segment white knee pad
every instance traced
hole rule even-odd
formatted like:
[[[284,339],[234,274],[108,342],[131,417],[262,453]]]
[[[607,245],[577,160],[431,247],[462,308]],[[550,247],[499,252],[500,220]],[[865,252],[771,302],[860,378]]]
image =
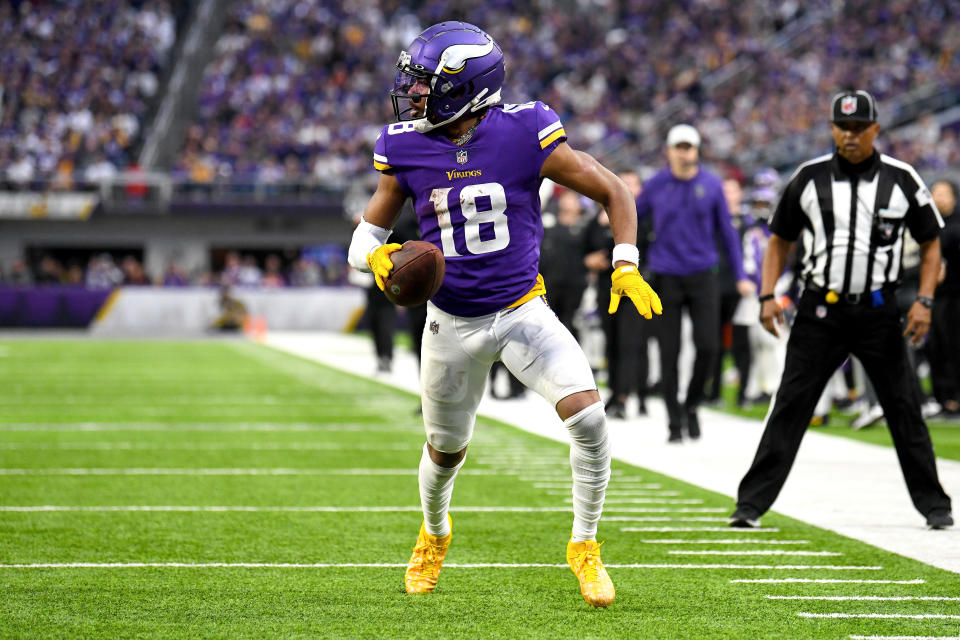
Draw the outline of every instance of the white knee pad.
[[[605,450],[609,448],[606,425],[604,407],[602,402],[596,402],[566,419],[564,423],[570,434],[572,441],[578,445],[593,450]]]

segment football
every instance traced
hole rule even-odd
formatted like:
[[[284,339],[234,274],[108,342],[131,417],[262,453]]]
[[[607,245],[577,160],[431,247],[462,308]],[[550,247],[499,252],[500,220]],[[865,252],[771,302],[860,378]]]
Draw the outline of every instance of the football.
[[[445,272],[444,258],[440,250],[434,245],[425,241],[406,241],[401,249],[390,254],[390,259],[394,265],[384,282],[384,292],[387,298],[395,304],[406,307],[417,306],[424,303],[436,294],[442,283]]]

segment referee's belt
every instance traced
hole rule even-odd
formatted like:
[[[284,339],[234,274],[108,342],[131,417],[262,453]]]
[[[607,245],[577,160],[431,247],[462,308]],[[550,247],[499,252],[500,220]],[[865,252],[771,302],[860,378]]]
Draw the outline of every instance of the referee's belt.
[[[850,293],[841,293],[821,287],[811,282],[806,282],[804,286],[805,290],[823,297],[828,304],[835,304],[840,303],[850,305],[869,304],[872,306],[878,306],[877,299],[879,296],[881,302],[888,295],[892,295],[896,288],[892,285],[885,285],[879,289],[870,292]],[[830,300],[828,296],[832,293],[838,298],[834,300]]]

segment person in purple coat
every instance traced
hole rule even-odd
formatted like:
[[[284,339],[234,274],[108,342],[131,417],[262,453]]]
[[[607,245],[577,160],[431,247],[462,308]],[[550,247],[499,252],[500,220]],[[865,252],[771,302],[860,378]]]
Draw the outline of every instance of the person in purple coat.
[[[740,240],[732,224],[719,177],[699,165],[700,135],[694,127],[681,123],[670,129],[666,141],[668,166],[647,180],[637,201],[639,220],[652,217],[653,237],[648,256],[648,264],[656,287],[661,291],[665,313],[657,322],[657,335],[660,353],[662,388],[668,416],[669,442],[682,442],[684,428],[691,439],[700,438],[700,425],[697,410],[704,397],[704,386],[719,352],[720,318],[719,300],[717,238],[722,240],[741,295],[750,295],[757,289],[743,273]],[[686,308],[692,320],[696,358],[683,405],[678,400],[678,364],[682,313]]]
[[[419,468],[419,482],[424,521],[405,574],[407,593],[432,593],[453,534],[448,513],[455,476],[463,464],[490,367],[498,359],[527,386],[538,392],[554,407],[570,433],[574,522],[566,556],[587,603],[604,608],[614,601],[614,586],[601,560],[596,533],[610,472],[610,450],[603,407],[589,363],[575,339],[546,304],[543,279],[538,272],[542,228],[539,187],[545,177],[595,200],[607,209],[616,241],[610,313],[617,311],[621,297],[627,295],[645,318],[662,311],[658,297],[638,273],[635,200],[626,185],[592,157],[569,147],[560,117],[545,103],[501,104],[501,91],[505,75],[503,54],[494,40],[477,26],[460,22],[442,22],[427,29],[400,55],[392,99],[398,121],[383,128],[374,148],[374,167],[381,172],[377,188],[352,238],[348,259],[354,268],[373,272],[380,288],[392,265],[389,255],[401,245],[386,242],[405,200],[412,199],[422,238],[443,251],[446,269],[442,286],[428,304],[421,365],[422,410],[427,436]]]

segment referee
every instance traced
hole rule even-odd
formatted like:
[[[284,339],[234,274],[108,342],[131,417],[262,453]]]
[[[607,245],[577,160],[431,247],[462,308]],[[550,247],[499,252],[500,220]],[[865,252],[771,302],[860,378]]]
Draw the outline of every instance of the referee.
[[[886,417],[910,497],[932,530],[952,526],[951,501],[939,483],[930,436],[922,417],[919,390],[901,335],[911,336],[911,344],[919,344],[929,330],[934,290],[940,264],[939,231],[944,224],[925,185],[912,166],[876,152],[873,143],[879,131],[875,99],[866,91],[847,91],[834,96],[831,108],[831,130],[837,151],[802,164],[786,187],[769,226],[772,232],[762,268],[761,321],[766,330],[778,336],[775,321],[783,325],[783,314],[772,292],[794,242],[800,240],[801,277],[805,286],[790,335],[781,384],[768,414],[755,459],[739,485],[737,507],[729,522],[734,527],[757,527],[760,516],[771,507],[785,482],[818,399],[832,374],[851,353],[861,361],[873,384]],[[919,292],[908,313],[903,334],[894,292],[900,274],[904,232],[907,228],[920,245],[922,258]]]

